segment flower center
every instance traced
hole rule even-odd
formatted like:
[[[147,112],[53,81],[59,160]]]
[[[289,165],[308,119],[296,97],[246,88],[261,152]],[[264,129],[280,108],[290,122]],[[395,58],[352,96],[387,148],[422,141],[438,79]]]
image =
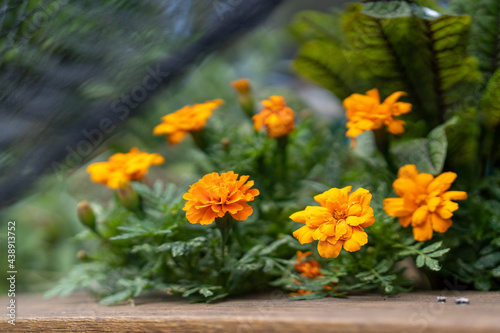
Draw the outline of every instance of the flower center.
[[[342,220],[347,218],[347,215],[345,211],[343,211],[335,210],[332,214],[333,218],[337,220]]]
[[[427,203],[428,197],[428,195],[426,194],[420,194],[416,199],[416,204],[419,206],[421,206]]]

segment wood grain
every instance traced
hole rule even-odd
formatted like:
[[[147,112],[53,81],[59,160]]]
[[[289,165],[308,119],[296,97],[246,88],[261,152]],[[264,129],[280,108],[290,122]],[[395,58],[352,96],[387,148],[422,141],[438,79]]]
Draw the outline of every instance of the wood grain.
[[[205,332],[209,333],[214,332],[329,332],[432,332],[500,332],[500,292],[467,292],[447,291],[440,292],[402,294],[390,297],[377,295],[361,296],[354,296],[344,299],[328,299],[305,301],[289,301],[287,295],[280,292],[270,292],[256,296],[229,300],[215,304],[189,304],[186,300],[167,296],[149,296],[136,300],[135,305],[128,304],[113,306],[101,306],[91,297],[81,294],[64,299],[44,299],[37,295],[17,296],[17,318],[15,326],[8,324],[5,318],[0,324],[0,332]],[[455,297],[469,297],[470,305],[455,305]],[[436,296],[442,295],[447,297],[447,303],[437,303]],[[7,304],[7,298],[1,298],[2,304]]]

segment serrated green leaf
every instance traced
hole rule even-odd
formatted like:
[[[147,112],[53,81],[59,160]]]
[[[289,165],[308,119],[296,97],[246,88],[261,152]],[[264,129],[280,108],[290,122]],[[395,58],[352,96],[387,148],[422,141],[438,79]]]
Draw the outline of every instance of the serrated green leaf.
[[[429,253],[428,256],[432,258],[435,258],[440,257],[445,254],[449,252],[451,250],[448,248],[440,250],[439,250],[432,253]]]
[[[439,271],[441,268],[441,267],[438,261],[434,259],[427,257],[425,259],[425,265],[430,269],[435,271]]]
[[[200,288],[199,293],[206,297],[212,296],[214,293],[208,288],[204,286]]]
[[[103,305],[111,305],[128,300],[132,297],[132,291],[130,290],[125,290],[118,293],[109,296],[102,299],[99,303]]]
[[[497,278],[500,278],[500,266],[496,267],[496,268],[492,270],[492,275]]]
[[[420,268],[424,266],[425,262],[425,257],[421,255],[419,255],[418,257],[417,255],[416,262],[416,266]]]
[[[475,280],[474,283],[474,287],[476,290],[483,291],[489,291],[491,288],[491,282],[489,279],[486,279],[482,280]]]
[[[487,269],[496,266],[499,262],[500,264],[500,252],[495,252],[487,255],[483,256],[477,260],[476,265],[478,268],[483,269]]]
[[[433,252],[440,248],[442,244],[442,241],[440,241],[435,243],[434,243],[428,246],[427,246],[420,251],[426,254],[432,252]]]

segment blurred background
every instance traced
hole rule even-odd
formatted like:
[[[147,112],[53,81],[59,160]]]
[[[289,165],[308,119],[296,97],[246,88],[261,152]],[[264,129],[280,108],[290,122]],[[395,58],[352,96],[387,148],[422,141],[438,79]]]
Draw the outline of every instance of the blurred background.
[[[226,103],[221,109],[236,110],[237,97],[230,85],[231,81],[241,78],[251,79],[257,101],[275,94],[283,95],[297,112],[307,109],[332,117],[342,118],[341,103],[333,94],[298,77],[290,64],[299,47],[288,30],[288,25],[297,12],[308,9],[327,11],[334,7],[344,8],[346,1],[314,0],[310,1],[294,0],[283,1],[264,22],[258,22],[256,28],[202,55],[189,70],[183,73],[165,89],[146,100],[133,117],[119,123],[102,144],[69,168],[58,169],[52,162],[68,156],[66,141],[70,143],[71,133],[80,132],[92,120],[103,101],[109,101],[138,84],[145,75],[144,68],[155,69],[152,65],[181,49],[189,48],[207,32],[224,25],[226,17],[239,14],[236,9],[242,1],[213,1],[179,0],[139,2],[133,1],[82,1],[74,5],[64,0],[40,1],[4,1],[0,20],[3,24],[0,37],[1,63],[0,147],[1,231],[1,244],[5,248],[7,221],[16,220],[16,264],[18,268],[17,285],[18,292],[42,292],[53,286],[76,261],[81,245],[72,238],[82,227],[76,218],[76,204],[82,200],[96,201],[109,198],[114,192],[90,180],[85,166],[98,161],[103,161],[116,152],[126,152],[134,145],[147,152],[156,152],[165,157],[168,168],[152,168],[148,177],[180,183],[200,166],[192,164],[198,153],[188,140],[173,148],[168,146],[164,137],[153,137],[152,130],[162,116],[184,106],[217,98],[225,99]],[[6,256],[1,256],[1,267],[6,267]],[[241,115],[228,115],[236,122]],[[1,279],[2,289],[7,280]]]

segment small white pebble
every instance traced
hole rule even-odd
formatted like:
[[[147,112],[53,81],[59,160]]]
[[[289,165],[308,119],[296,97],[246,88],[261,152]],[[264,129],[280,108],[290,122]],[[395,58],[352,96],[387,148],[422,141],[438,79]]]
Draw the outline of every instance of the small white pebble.
[[[446,297],[442,296],[437,296],[437,302],[440,303],[445,303],[446,301]]]
[[[458,297],[460,298],[456,298],[455,303],[458,304],[463,305],[467,305],[469,304],[469,300],[470,299],[466,298]]]

